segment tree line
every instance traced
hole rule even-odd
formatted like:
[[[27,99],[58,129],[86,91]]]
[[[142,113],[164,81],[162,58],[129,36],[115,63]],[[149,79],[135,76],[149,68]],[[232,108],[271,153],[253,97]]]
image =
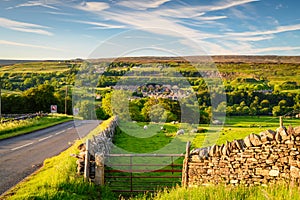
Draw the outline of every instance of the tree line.
[[[65,100],[67,100],[67,114],[72,114],[72,102],[70,94],[66,97],[64,88],[57,90],[51,85],[47,84],[42,84],[35,87],[30,88],[23,92],[18,94],[13,93],[3,94],[1,99],[2,105],[2,113],[12,114],[15,113],[30,113],[44,111],[42,112],[49,113],[50,111],[50,105],[57,105],[59,113],[65,113]]]

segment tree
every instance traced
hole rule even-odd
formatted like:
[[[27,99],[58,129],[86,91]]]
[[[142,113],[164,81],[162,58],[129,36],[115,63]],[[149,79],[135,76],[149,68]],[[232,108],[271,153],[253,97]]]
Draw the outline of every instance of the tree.
[[[134,102],[131,101],[129,105],[130,106],[129,110],[130,112],[130,116],[132,120],[137,121],[145,121],[144,117],[142,116],[140,107]]]
[[[111,105],[111,99],[112,93],[107,93],[103,99],[102,100],[102,108],[105,114],[109,116],[112,116],[113,115]]]
[[[226,107],[227,103],[224,101],[220,103],[217,108],[216,111],[219,112],[223,113],[226,112]]]
[[[129,104],[130,92],[125,90],[113,90],[112,93],[111,100],[111,104],[112,114],[114,115],[118,115],[119,119],[121,119],[127,121],[131,119],[130,117],[129,108]]]
[[[250,109],[248,106],[244,106],[242,110],[242,114],[245,115],[249,115],[251,110]]]
[[[54,93],[54,87],[50,85],[48,85],[42,84],[44,85],[40,85],[37,87],[31,88],[27,90],[23,93],[24,99],[25,97],[25,105],[24,105],[28,110],[28,112],[39,112],[37,111],[49,112],[50,106],[58,103],[58,100],[55,98]]]
[[[143,109],[142,107],[141,113],[145,120],[146,121],[150,121],[151,119],[150,117],[151,107],[157,104],[158,102],[158,100],[152,97],[150,99],[149,97],[146,103],[145,102]]]
[[[97,119],[105,120],[109,118],[110,117],[106,114],[101,106],[100,105],[97,109],[96,107],[96,113]]]
[[[287,105],[287,101],[285,100],[281,100],[280,102],[279,100],[278,106],[282,107]]]
[[[96,116],[95,107],[92,101],[86,100],[82,100],[84,101],[78,102],[79,103],[75,106],[79,108],[79,112],[78,115],[84,119],[89,119],[87,120],[96,119]]]
[[[102,100],[102,108],[105,113],[110,116],[117,115],[119,116],[119,118],[126,121],[130,119],[129,106],[129,100],[128,100],[130,96],[128,91],[120,90],[115,90],[110,93],[107,93],[103,99]]]
[[[25,88],[28,88],[33,87],[36,83],[36,81],[32,78],[27,78],[23,81],[25,82],[23,83]]]
[[[272,110],[273,117],[274,116],[279,116],[283,114],[282,109],[280,106],[274,106]]]
[[[270,104],[269,100],[263,99],[265,100],[262,100],[260,104],[262,108],[267,108],[271,105]]]
[[[167,118],[167,114],[165,109],[160,104],[156,104],[156,105],[151,106],[150,113],[149,112],[150,121],[153,122],[165,122]]]

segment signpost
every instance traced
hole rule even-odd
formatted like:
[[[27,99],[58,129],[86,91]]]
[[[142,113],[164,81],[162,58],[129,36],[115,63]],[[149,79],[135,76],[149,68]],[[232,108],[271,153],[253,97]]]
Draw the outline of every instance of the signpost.
[[[79,114],[79,108],[75,108],[74,106],[73,111],[73,115],[75,116]]]
[[[51,113],[57,113],[57,105],[51,105],[51,109],[50,107]]]
[[[68,86],[66,86],[65,97],[65,114],[67,114],[67,102],[68,90]]]
[[[2,93],[1,95],[2,83],[0,78],[0,121],[2,117],[2,110],[1,103],[2,105],[1,98]]]

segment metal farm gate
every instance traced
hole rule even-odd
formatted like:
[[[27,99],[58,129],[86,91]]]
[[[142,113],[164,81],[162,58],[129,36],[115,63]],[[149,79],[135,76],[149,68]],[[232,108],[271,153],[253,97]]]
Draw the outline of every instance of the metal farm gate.
[[[181,185],[182,177],[182,172],[183,160],[184,154],[110,154],[106,156],[104,175],[104,179],[105,185],[111,188],[115,192],[138,192],[155,191],[163,188]]]

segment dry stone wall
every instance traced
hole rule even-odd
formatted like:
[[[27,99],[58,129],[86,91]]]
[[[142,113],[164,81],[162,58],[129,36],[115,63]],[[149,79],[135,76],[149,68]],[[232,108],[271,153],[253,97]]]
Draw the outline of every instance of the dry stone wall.
[[[267,130],[259,134],[250,134],[245,139],[237,140],[224,144],[221,146],[214,145],[214,146],[192,150],[188,158],[187,170],[186,177],[187,182],[185,185],[190,186],[210,184],[217,184],[221,183],[237,185],[237,184],[252,185],[258,185],[270,183],[274,183],[280,180],[288,180],[300,184],[300,127],[292,128],[279,127],[276,131]]]
[[[84,156],[84,170],[83,174],[85,180],[93,181],[97,184],[103,185],[104,183],[104,166],[102,165],[104,156],[109,153],[112,147],[112,139],[113,139],[116,128],[118,125],[118,117],[116,116],[111,118],[110,118],[107,125],[105,129],[101,131],[98,135],[94,136],[90,141],[89,138],[86,142]],[[82,167],[83,163],[78,163],[78,167]]]
[[[92,137],[94,138],[90,141],[90,145],[89,150],[90,154],[95,155],[95,153],[99,152],[104,154],[109,154],[110,151],[113,144],[112,143],[112,139],[113,139],[116,128],[118,125],[118,117],[116,116],[114,116],[110,121],[107,127],[97,135],[95,136]]]

